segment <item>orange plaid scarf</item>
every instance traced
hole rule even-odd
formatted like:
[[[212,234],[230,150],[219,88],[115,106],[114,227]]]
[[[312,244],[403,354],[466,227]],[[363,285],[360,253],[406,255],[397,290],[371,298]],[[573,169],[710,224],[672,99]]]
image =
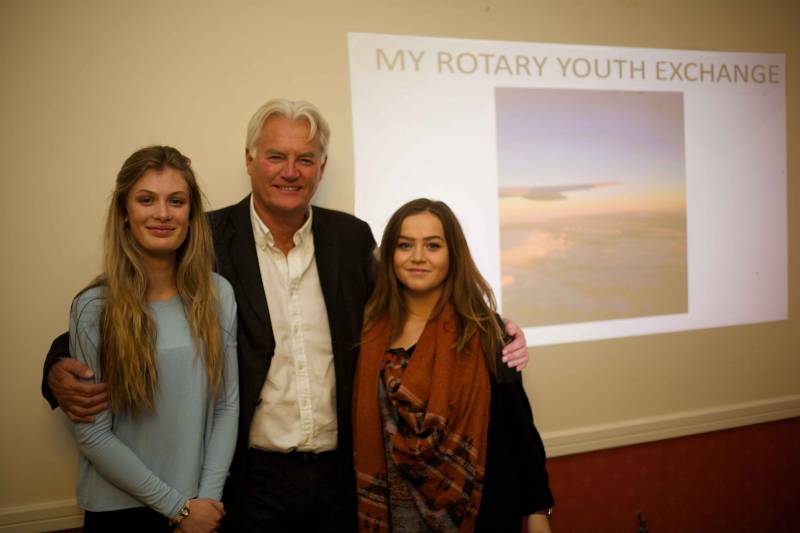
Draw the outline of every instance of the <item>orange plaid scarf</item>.
[[[359,527],[361,531],[377,532],[390,530],[386,456],[379,403],[379,380],[383,379],[387,397],[399,418],[399,429],[392,439],[392,456],[408,483],[422,495],[428,507],[435,510],[445,510],[459,531],[473,531],[480,503],[484,472],[490,399],[489,375],[477,335],[473,337],[461,353],[456,353],[456,328],[454,311],[449,303],[437,316],[427,322],[406,369],[386,364],[390,327],[385,319],[369,332],[363,335],[354,390],[354,457],[357,483]]]

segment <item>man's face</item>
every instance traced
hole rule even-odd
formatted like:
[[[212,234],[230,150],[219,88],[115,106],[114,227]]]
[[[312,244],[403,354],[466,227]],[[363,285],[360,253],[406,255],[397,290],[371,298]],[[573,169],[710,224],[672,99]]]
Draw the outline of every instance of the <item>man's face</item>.
[[[312,198],[322,177],[325,165],[318,138],[309,141],[309,123],[305,119],[291,120],[279,115],[274,115],[264,122],[254,157],[246,149],[246,162],[251,184],[256,211],[261,217],[289,221],[294,221],[295,217],[305,215]]]

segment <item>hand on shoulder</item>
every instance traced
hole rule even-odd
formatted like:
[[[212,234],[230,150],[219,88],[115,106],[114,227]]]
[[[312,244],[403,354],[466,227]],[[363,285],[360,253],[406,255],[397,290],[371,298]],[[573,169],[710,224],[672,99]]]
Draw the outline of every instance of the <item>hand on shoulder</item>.
[[[75,423],[89,423],[94,421],[94,416],[108,408],[108,393],[105,383],[87,383],[81,380],[91,379],[94,374],[88,366],[71,358],[64,358],[55,363],[49,371],[47,381],[50,388],[59,405],[66,415]]]

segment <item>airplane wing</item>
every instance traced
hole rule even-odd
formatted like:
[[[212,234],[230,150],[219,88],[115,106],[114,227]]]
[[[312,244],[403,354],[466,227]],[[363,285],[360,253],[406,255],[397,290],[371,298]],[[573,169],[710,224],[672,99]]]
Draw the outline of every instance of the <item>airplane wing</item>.
[[[517,197],[537,201],[546,201],[563,200],[568,198],[564,193],[576,191],[588,190],[618,185],[620,182],[602,182],[600,183],[591,183],[557,186],[511,187],[500,187],[499,192],[499,197]]]

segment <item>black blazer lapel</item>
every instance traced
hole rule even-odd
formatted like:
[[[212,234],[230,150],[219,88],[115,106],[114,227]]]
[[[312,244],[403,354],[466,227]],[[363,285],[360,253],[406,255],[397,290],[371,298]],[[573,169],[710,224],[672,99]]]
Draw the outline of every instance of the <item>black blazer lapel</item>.
[[[336,342],[335,335],[336,330],[335,323],[337,315],[337,299],[339,279],[339,270],[340,266],[339,255],[340,248],[338,240],[340,236],[337,232],[325,218],[326,214],[323,210],[314,210],[312,224],[312,231],[314,243],[316,263],[328,317],[332,341],[335,347]]]
[[[230,248],[230,261],[245,294],[251,311],[255,314],[259,322],[263,327],[264,334],[269,338],[273,338],[273,334],[255,246],[252,224],[250,216],[250,196],[236,205],[231,217]],[[239,307],[246,302],[238,302]]]

